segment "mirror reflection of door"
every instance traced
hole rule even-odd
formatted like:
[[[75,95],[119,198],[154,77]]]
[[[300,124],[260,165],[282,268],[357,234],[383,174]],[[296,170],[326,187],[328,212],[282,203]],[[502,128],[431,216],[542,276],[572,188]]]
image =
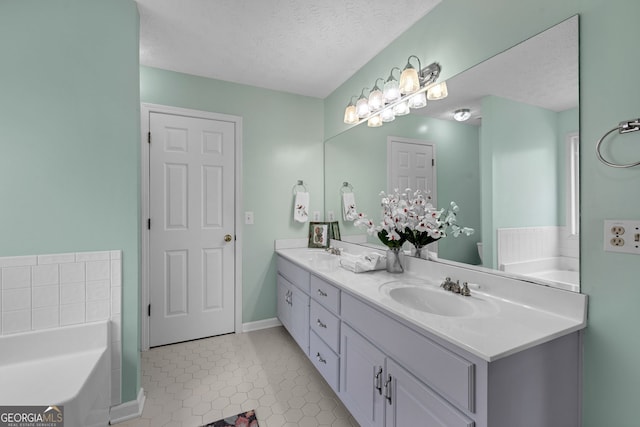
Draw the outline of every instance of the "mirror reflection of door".
[[[435,160],[435,144],[426,141],[390,136],[387,138],[388,146],[388,155],[387,157],[388,169],[387,192],[393,192],[395,188],[401,191],[407,188],[414,190],[421,190],[434,206],[437,207],[437,194]]]
[[[420,140],[389,136],[387,140],[388,151],[387,156],[387,192],[392,192],[396,189],[403,191],[408,188],[414,190],[421,190],[427,199],[433,206],[437,207],[437,196],[435,150],[435,144]],[[437,253],[437,242],[428,246],[428,250]]]

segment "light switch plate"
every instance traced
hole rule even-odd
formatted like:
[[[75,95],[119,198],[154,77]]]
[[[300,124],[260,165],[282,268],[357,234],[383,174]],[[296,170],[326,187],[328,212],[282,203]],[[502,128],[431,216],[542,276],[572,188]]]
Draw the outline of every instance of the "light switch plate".
[[[335,215],[334,211],[328,211],[327,215],[329,223],[330,222],[335,221]]]
[[[318,211],[313,211],[313,216],[312,214],[313,220],[314,221],[320,221],[320,212]]]
[[[245,214],[245,223],[246,225],[250,225],[254,224],[254,213],[251,211],[246,211]]]
[[[604,220],[604,251],[636,254],[640,255],[640,220]]]

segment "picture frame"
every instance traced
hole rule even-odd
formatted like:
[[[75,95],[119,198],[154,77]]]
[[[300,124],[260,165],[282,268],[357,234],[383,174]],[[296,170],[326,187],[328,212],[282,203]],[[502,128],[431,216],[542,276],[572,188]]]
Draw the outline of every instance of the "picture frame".
[[[309,222],[308,247],[311,248],[328,248],[330,243],[330,223],[326,222]]]
[[[340,232],[339,223],[338,221],[334,221],[329,223],[330,225],[330,238],[336,240],[341,240],[341,236]]]

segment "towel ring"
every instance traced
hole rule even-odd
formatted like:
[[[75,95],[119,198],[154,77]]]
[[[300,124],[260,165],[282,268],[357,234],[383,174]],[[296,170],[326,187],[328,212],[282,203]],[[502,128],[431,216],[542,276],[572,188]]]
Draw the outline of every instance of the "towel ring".
[[[292,191],[294,195],[296,194],[300,191],[299,188],[300,186],[302,189],[302,191],[307,192],[307,188],[303,181],[302,180],[298,180],[296,185],[293,186]]]
[[[640,165],[640,161],[634,163],[626,164],[618,164],[607,161],[609,160],[604,159],[601,153],[601,145],[604,139],[609,135],[615,131],[618,130],[620,134],[628,133],[638,131],[640,130],[640,118],[621,122],[618,126],[610,130],[603,135],[598,141],[596,147],[596,153],[599,160],[606,165],[611,167],[618,168],[628,168]]]
[[[350,183],[346,182],[343,182],[343,184],[341,188],[340,189],[340,193],[342,194],[347,192],[351,192],[353,191],[353,187]]]

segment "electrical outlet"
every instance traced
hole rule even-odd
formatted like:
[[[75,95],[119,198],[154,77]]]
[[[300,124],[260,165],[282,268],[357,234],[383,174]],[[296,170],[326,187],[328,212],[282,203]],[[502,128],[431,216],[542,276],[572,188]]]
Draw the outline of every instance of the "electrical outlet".
[[[612,252],[628,253],[640,255],[640,220],[604,220],[604,250]]]
[[[328,211],[327,216],[329,222],[335,221],[335,215],[334,211]]]
[[[625,229],[623,226],[617,225],[612,227],[611,228],[611,233],[617,235],[622,235],[625,233]]]
[[[624,246],[625,242],[623,238],[617,237],[615,237],[610,240],[610,244],[613,246],[620,247]]]

